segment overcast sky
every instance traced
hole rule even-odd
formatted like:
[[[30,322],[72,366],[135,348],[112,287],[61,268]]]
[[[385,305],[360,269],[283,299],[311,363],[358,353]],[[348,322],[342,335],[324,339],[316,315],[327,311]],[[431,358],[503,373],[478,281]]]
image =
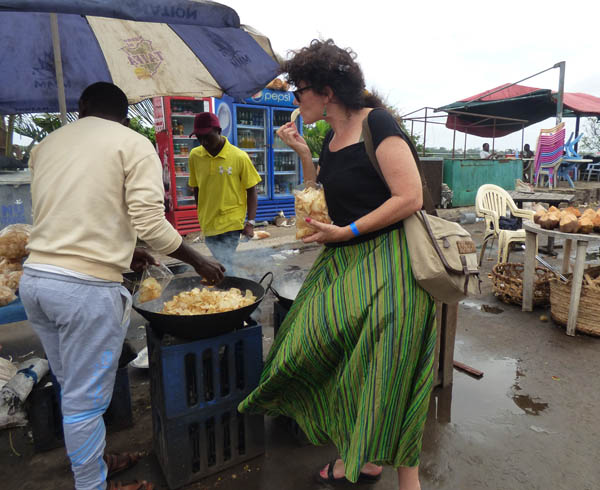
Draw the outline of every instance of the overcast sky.
[[[374,87],[404,114],[425,106],[438,107],[506,83],[512,83],[549,67],[560,61],[566,61],[565,91],[588,93],[600,97],[600,3],[592,0],[556,1],[519,0],[491,1],[456,0],[452,1],[426,0],[407,1],[305,0],[294,2],[278,2],[271,0],[223,0],[238,12],[242,23],[250,25],[269,37],[275,51],[286,57],[289,50],[305,46],[315,37],[332,38],[339,46],[352,48],[357,54],[369,88]],[[452,132],[444,127],[429,126],[426,146],[452,146]],[[522,84],[540,88],[558,89],[559,69],[554,69]],[[525,129],[525,140],[534,148],[540,127],[553,127],[554,118]],[[496,140],[496,149],[521,147],[521,136],[519,132]],[[480,146],[486,140],[469,135],[466,147]],[[574,118],[567,118],[567,137],[575,127]],[[457,147],[463,147],[465,134],[457,133]]]

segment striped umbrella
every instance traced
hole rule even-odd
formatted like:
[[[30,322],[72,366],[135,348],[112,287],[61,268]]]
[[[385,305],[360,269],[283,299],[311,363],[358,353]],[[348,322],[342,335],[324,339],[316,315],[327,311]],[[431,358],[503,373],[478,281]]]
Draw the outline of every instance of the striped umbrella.
[[[0,0],[0,114],[76,111],[78,98],[85,87],[97,81],[107,81],[117,84],[127,95],[130,103],[161,95],[202,97],[228,95],[240,100],[253,95],[277,75],[279,67],[267,38],[252,29],[241,25],[237,13],[229,7],[209,1],[139,0]]]

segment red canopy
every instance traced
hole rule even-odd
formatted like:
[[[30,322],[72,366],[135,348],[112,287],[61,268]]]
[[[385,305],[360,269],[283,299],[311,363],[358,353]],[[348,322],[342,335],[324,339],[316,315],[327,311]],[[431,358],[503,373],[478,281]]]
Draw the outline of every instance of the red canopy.
[[[551,117],[556,114],[557,97],[555,92],[548,89],[543,89],[521,85],[505,84],[437,109],[448,112],[446,127],[470,134],[485,137],[501,137]],[[565,93],[563,99],[563,113],[564,117],[585,116],[595,116],[600,117],[600,98],[588,94],[578,93]]]
[[[564,106],[570,109],[579,116],[593,116],[600,117],[600,98],[588,94],[580,93],[565,93],[563,100]]]

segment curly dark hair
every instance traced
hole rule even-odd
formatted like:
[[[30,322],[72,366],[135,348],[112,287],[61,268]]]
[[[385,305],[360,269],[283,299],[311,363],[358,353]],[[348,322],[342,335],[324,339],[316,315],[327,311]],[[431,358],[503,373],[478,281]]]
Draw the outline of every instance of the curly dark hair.
[[[287,72],[287,81],[297,86],[302,81],[311,86],[314,91],[320,94],[325,94],[325,88],[330,87],[335,95],[348,110],[358,110],[364,107],[380,107],[384,105],[378,97],[366,91],[364,77],[359,64],[355,61],[356,53],[350,48],[343,49],[337,46],[332,39],[323,40],[313,39],[309,46],[293,52],[292,58],[284,62],[282,67],[284,72]]]

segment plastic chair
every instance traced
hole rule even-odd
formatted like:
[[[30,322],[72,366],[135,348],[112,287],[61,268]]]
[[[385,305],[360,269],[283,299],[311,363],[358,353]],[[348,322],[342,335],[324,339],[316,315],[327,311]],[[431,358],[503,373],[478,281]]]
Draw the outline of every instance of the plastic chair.
[[[563,122],[550,129],[542,129],[538,138],[534,164],[534,181],[536,185],[540,184],[542,176],[546,176],[548,181],[548,185],[555,188],[557,184],[557,173],[562,161],[563,157],[565,134],[565,123]]]
[[[498,238],[498,261],[507,262],[510,251],[510,244],[514,242],[525,242],[525,230],[501,230],[499,226],[499,220],[501,216],[507,216],[507,210],[512,216],[532,220],[535,211],[529,210],[525,210],[518,208],[506,190],[498,186],[491,184],[485,184],[478,189],[475,202],[476,212],[477,216],[485,218],[485,229],[483,241],[479,259],[479,265],[481,265],[488,241]]]
[[[575,187],[573,181],[577,181],[579,176],[579,163],[575,162],[570,162],[560,165],[558,172],[558,177],[568,181],[568,182],[571,187]],[[583,135],[583,133],[580,134],[573,140],[574,133],[572,132],[568,140],[564,145],[565,157],[569,159],[582,159],[575,149],[575,146],[579,141]],[[571,172],[573,176],[571,180]]]
[[[593,175],[597,176],[597,180],[600,181],[600,162],[596,162],[598,163],[588,163],[587,167],[586,168],[583,172],[587,177],[587,181],[590,181],[590,179]]]

